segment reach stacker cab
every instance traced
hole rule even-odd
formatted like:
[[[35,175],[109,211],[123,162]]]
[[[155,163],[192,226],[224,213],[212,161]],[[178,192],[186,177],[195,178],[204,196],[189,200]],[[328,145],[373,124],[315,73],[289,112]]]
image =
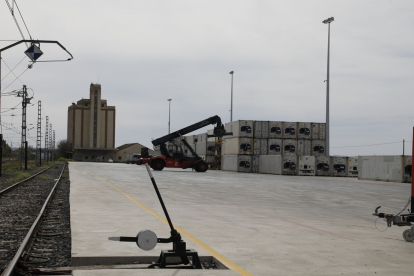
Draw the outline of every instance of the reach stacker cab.
[[[214,128],[213,135],[208,135],[208,137],[222,137],[226,135],[232,135],[232,133],[227,133],[223,125],[219,116],[214,116],[207,119],[157,139],[153,140],[152,142],[155,147],[160,146],[161,155],[155,156],[148,160],[149,165],[152,169],[160,171],[166,167],[169,168],[181,168],[183,169],[192,168],[199,172],[204,172],[208,170],[208,165],[201,157],[197,155],[193,148],[192,148],[182,136],[211,124],[217,124]],[[186,148],[191,152],[192,156],[187,156],[179,145],[173,145],[172,152],[169,152],[167,148],[166,143],[178,138],[181,139]],[[144,164],[145,160],[141,163]]]

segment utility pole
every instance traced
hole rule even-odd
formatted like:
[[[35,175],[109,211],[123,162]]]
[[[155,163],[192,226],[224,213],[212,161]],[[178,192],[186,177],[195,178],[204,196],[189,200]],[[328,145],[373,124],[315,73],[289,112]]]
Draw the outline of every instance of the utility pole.
[[[49,118],[50,117],[46,116],[46,122],[45,139],[45,153],[44,153],[46,164],[48,161],[48,135],[49,137],[48,132]]]
[[[49,160],[52,161],[52,124],[50,124],[49,133],[49,156],[50,154]]]
[[[27,99],[27,89],[26,85],[23,85],[23,90],[18,92],[17,97],[22,97],[22,124],[21,143],[20,164],[20,169],[22,169],[22,165],[24,161],[25,165],[25,169],[27,170],[27,155],[26,157],[27,151],[25,149],[27,145],[26,140],[26,127],[27,129],[26,122],[26,108],[27,104],[30,104],[30,99]]]
[[[25,141],[25,170],[27,170],[27,166],[28,156],[27,151],[28,153],[28,143],[29,142]]]
[[[166,101],[169,101],[169,115],[168,130],[168,134],[170,134],[170,118],[171,104],[171,100],[173,99],[169,99]]]
[[[37,166],[41,166],[41,101],[38,101],[38,114],[37,129],[37,133],[36,150],[36,164]]]
[[[326,84],[327,82],[326,91],[326,140],[326,156],[330,156],[330,132],[329,111],[329,89],[330,83],[329,76],[330,56],[330,23],[334,21],[334,17],[331,17],[321,22],[328,25],[328,43],[327,64],[327,75]]]
[[[228,73],[231,74],[231,117],[230,122],[234,121],[233,120],[233,79],[234,71],[232,71]]]
[[[55,130],[53,130],[53,141],[52,145],[53,149],[52,153],[53,155],[53,159],[54,161],[56,157],[55,156]]]
[[[405,139],[403,139],[403,157],[405,154],[404,155],[405,152]]]

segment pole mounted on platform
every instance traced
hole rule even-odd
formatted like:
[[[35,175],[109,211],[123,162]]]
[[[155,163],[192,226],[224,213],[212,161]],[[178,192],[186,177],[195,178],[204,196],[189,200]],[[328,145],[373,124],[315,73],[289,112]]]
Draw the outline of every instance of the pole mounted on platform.
[[[329,111],[329,101],[330,103],[329,96],[329,91],[330,81],[329,77],[330,69],[330,23],[334,21],[334,17],[331,17],[321,22],[328,25],[328,42],[327,63],[327,69],[326,90],[326,156],[330,156],[330,130]]]

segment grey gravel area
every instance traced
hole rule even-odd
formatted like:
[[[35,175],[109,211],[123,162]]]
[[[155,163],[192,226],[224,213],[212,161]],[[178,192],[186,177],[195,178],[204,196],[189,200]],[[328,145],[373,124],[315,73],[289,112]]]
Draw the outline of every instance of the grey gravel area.
[[[43,216],[41,226],[35,236],[34,241],[29,252],[29,256],[24,260],[22,262],[25,271],[28,270],[27,275],[32,275],[31,270],[38,268],[61,267],[66,267],[71,266],[71,240],[70,217],[70,205],[69,200],[70,188],[69,171],[67,166],[66,166],[58,187],[49,207]]]
[[[20,245],[37,216],[57,178],[59,177],[63,163],[52,168],[38,176],[20,185],[9,192],[0,196],[0,274],[9,262],[14,256]]]

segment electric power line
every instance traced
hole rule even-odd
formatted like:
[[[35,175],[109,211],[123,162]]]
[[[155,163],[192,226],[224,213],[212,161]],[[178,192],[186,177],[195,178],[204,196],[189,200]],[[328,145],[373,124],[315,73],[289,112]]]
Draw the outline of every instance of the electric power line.
[[[19,63],[16,63],[18,64],[14,67],[12,68],[14,69],[10,69],[10,68],[6,62],[5,63],[4,58],[1,58],[4,63],[8,68],[10,71],[7,75],[6,73],[6,77],[5,75],[1,80],[2,81],[11,73],[12,73],[15,68],[27,57],[25,55]],[[22,84],[24,85],[23,81]],[[20,80],[19,80],[20,82],[22,81]],[[14,73],[13,74],[16,76]]]
[[[22,31],[14,14],[13,8],[10,5],[8,1],[9,0],[5,0],[8,6],[9,10],[10,11],[18,29],[23,39],[24,41],[25,39],[25,38]],[[28,47],[27,43],[25,43],[27,47]],[[16,0],[12,0],[14,1]]]
[[[352,146],[335,147],[330,147],[333,148],[343,148],[356,147],[360,147],[373,146],[382,145],[391,144],[402,143],[402,141],[397,141],[399,142],[391,142],[387,143],[375,144],[366,145]]]

